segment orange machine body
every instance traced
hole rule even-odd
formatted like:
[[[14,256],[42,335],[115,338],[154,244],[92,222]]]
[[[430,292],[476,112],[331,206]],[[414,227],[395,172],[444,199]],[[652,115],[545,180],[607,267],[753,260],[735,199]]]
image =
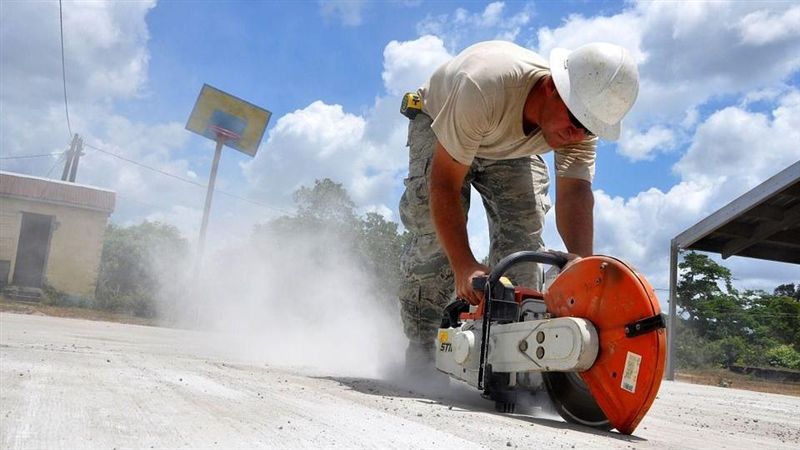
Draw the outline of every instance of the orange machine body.
[[[593,366],[581,374],[594,398],[614,428],[625,434],[631,434],[649,409],[658,392],[664,370],[666,351],[666,330],[662,328],[633,337],[627,337],[625,330],[626,325],[660,314],[658,299],[649,283],[633,269],[621,261],[611,257],[601,256],[592,256],[581,259],[560,274],[544,295],[548,312],[559,317],[567,316],[585,318],[592,322],[598,331],[600,346],[598,356]]]

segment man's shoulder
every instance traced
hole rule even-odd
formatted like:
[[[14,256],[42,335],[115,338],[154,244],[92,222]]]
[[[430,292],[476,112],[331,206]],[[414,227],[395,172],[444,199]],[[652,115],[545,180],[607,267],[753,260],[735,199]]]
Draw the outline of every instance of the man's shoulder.
[[[529,49],[507,41],[486,41],[472,45],[457,55],[451,68],[453,75],[467,75],[481,85],[494,82],[511,83],[528,80],[530,74],[549,69],[548,61]]]
[[[509,61],[515,61],[520,60],[528,62],[535,62],[547,66],[547,61],[541,55],[527,48],[512,42],[499,40],[491,40],[479,42],[468,47],[461,51],[457,57],[463,57],[467,58],[478,57],[485,57],[499,59],[505,59]]]

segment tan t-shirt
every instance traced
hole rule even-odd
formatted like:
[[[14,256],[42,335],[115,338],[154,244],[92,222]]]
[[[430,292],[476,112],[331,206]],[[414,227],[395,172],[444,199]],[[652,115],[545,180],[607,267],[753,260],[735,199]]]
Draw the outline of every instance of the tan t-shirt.
[[[436,70],[426,85],[419,89],[423,102],[423,111],[433,119],[432,129],[442,145],[455,160],[469,166],[475,157],[496,160],[517,158],[551,151],[539,128],[527,135],[523,131],[523,108],[529,92],[538,80],[549,73],[548,62],[536,53],[512,43],[503,41],[489,41],[476,44],[466,49]],[[568,147],[555,149],[556,173],[560,176],[592,180],[594,173],[597,137]]]

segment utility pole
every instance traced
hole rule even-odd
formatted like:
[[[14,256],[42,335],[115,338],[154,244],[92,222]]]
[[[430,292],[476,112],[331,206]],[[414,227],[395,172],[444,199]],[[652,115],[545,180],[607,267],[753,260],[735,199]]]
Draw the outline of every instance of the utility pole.
[[[67,152],[67,156],[62,174],[61,181],[67,181],[70,171],[72,164],[73,156],[75,152],[79,138],[77,133],[74,135],[70,145],[70,149]]]
[[[72,165],[70,171],[69,177],[69,181],[74,183],[75,181],[80,158],[84,154],[82,150],[83,150],[83,140],[76,133],[75,137],[77,142],[73,150],[72,157]]]

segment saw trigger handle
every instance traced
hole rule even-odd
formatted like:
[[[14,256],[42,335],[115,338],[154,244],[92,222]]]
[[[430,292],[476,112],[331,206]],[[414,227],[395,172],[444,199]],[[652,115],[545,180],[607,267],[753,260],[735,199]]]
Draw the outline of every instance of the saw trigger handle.
[[[484,291],[485,289],[488,278],[488,276],[477,276],[479,277],[474,277],[472,280],[472,286],[473,290],[478,291]]]
[[[443,315],[440,328],[458,328],[461,324],[459,319],[460,313],[469,312],[470,306],[468,302],[462,299],[457,299],[445,307],[443,311]]]

